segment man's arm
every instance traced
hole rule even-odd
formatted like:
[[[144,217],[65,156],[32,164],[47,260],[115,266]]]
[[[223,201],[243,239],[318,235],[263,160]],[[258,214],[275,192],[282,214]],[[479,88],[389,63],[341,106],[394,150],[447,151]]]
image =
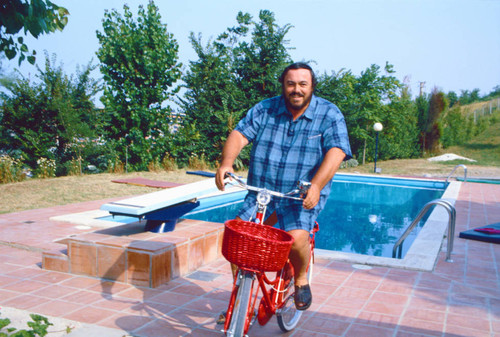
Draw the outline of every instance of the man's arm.
[[[222,158],[220,166],[217,171],[215,179],[218,189],[222,191],[224,190],[224,179],[226,172],[234,172],[232,167],[236,159],[241,151],[249,142],[239,131],[233,130],[230,134],[224,146],[222,153]]]
[[[346,155],[340,148],[331,148],[326,154],[317,172],[313,178],[311,182],[311,186],[308,192],[306,197],[303,202],[303,207],[307,209],[311,209],[315,207],[319,201],[320,197],[320,193],[323,188],[334,176],[341,164]]]

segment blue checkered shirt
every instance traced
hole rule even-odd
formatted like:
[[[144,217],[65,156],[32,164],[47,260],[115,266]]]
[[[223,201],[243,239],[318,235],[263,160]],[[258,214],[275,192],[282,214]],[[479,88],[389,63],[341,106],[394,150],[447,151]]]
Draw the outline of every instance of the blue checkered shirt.
[[[298,180],[311,181],[321,164],[326,153],[332,148],[340,148],[346,155],[345,161],[351,157],[351,152],[346,125],[343,115],[335,105],[328,101],[313,95],[312,99],[305,113],[294,121],[291,113],[287,110],[282,96],[276,97],[262,101],[252,108],[238,124],[235,129],[243,135],[248,141],[253,143],[247,184],[285,193],[295,189]],[[288,199],[274,198],[268,207],[267,216],[276,211],[280,227],[285,230],[298,229],[311,229],[319,213],[323,208],[331,189],[331,181],[321,191],[320,201],[317,206],[311,210],[304,209],[301,202]],[[239,215],[244,220],[249,220],[255,208],[255,194],[249,193]]]

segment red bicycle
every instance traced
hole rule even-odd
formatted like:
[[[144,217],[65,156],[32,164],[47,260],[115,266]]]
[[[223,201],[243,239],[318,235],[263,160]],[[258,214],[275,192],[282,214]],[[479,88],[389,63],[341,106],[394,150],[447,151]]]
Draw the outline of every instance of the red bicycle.
[[[296,327],[303,312],[296,309],[294,299],[294,269],[288,257],[294,239],[290,234],[282,230],[269,226],[263,225],[267,206],[273,197],[289,198],[299,200],[307,193],[310,183],[298,182],[297,189],[285,194],[247,185],[240,177],[228,173],[229,177],[233,179],[242,187],[248,190],[257,192],[257,202],[255,214],[253,221],[233,220],[226,221],[222,247],[222,253],[227,260],[238,267],[234,280],[233,287],[225,320],[224,331],[226,335],[240,337],[246,335],[251,325],[257,320],[260,325],[265,325],[275,314],[280,328],[284,333],[290,331]],[[309,282],[311,284],[314,259],[315,234],[319,229],[317,222],[310,234],[311,257],[307,270]],[[267,272],[277,272],[273,280],[269,278]]]

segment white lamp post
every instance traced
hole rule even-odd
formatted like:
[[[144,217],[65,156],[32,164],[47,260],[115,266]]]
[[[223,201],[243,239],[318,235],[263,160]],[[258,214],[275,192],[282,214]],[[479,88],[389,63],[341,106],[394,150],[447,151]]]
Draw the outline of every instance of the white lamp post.
[[[374,173],[378,173],[376,165],[377,161],[378,144],[379,132],[383,130],[383,125],[380,123],[378,122],[373,125],[373,128],[376,133],[376,143],[375,154],[374,169]]]

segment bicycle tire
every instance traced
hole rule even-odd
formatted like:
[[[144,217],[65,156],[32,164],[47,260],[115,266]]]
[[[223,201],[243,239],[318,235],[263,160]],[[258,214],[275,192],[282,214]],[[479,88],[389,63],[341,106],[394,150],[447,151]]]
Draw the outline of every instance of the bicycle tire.
[[[244,336],[246,332],[245,329],[248,329],[249,324],[248,311],[250,303],[251,291],[252,286],[253,282],[253,273],[244,271],[240,271],[241,273],[241,278],[237,295],[235,299],[235,303],[232,315],[231,316],[231,321],[227,332],[227,336],[234,337],[240,337]]]
[[[279,327],[284,332],[288,332],[294,329],[297,325],[304,311],[299,310],[295,307],[294,290],[287,295],[284,301],[285,303],[278,313],[276,314]],[[313,267],[313,257],[311,253],[307,277],[310,285],[312,281]],[[290,283],[290,287],[294,287],[294,277],[292,276]]]

